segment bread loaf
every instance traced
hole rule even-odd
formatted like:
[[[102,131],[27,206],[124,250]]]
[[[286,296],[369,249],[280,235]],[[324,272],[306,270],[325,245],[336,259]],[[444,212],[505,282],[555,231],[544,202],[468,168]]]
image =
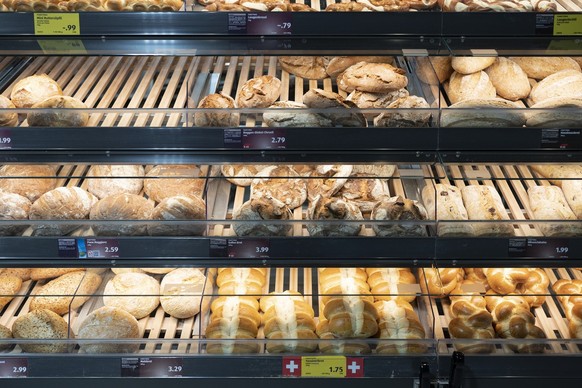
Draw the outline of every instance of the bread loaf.
[[[440,297],[449,295],[464,279],[464,271],[460,268],[424,268],[422,272],[427,283],[420,281],[421,289],[425,289],[424,292],[429,293],[432,298]]]
[[[350,295],[340,296],[330,299],[325,305],[323,312],[325,318],[329,323],[329,331],[337,338],[368,338],[375,335],[378,330],[378,326],[377,321],[378,317],[378,313],[373,303],[363,298],[348,291],[345,293]]]
[[[541,80],[557,72],[568,69],[580,72],[581,71],[580,66],[576,61],[568,57],[557,57],[548,56],[544,57],[509,57],[509,59],[515,62],[524,70],[528,77],[538,80]]]
[[[87,191],[77,187],[59,187],[44,194],[32,204],[29,216],[31,220],[79,220],[88,219],[91,209],[98,199]],[[72,225],[53,223],[33,225],[33,234],[39,236],[56,236],[65,235],[77,229],[80,225]]]
[[[290,209],[294,209],[302,205],[307,198],[307,185],[304,179],[300,179],[299,173],[287,166],[270,166],[260,171],[252,182],[251,188],[252,198],[259,198],[265,197],[270,198],[275,198],[283,202]]]
[[[538,268],[485,268],[484,271],[491,289],[495,292],[503,295],[516,293],[524,296],[527,303],[532,307],[539,307],[545,302],[546,294],[548,293],[549,279],[543,270]]]
[[[448,109],[442,109],[440,124],[443,127],[470,127],[485,128],[490,127],[495,128],[520,127],[524,125],[526,120],[526,116],[518,106],[512,102],[497,98],[493,99],[476,99],[466,100],[450,105]]]
[[[30,306],[30,311],[41,310],[50,310],[62,316],[81,307],[86,302],[91,298],[92,294],[96,292],[102,281],[101,276],[94,273],[82,271],[68,273],[46,283],[34,296],[31,301]]]
[[[104,198],[110,195],[123,193],[134,194],[139,194],[143,187],[143,178],[145,174],[143,166],[139,165],[92,165],[87,174],[87,190],[100,199]]]
[[[468,214],[464,205],[460,189],[455,186],[447,184],[436,183],[434,184],[427,184],[422,191],[422,199],[427,211],[428,218],[439,221],[437,225],[437,232],[438,236],[471,236],[474,232],[471,224],[461,221],[468,221]],[[456,221],[449,223],[446,221]]]
[[[233,222],[233,229],[236,235],[241,236],[286,236],[291,230],[293,225],[284,223],[269,223],[264,220],[276,220],[285,221],[292,218],[292,213],[286,204],[267,194],[261,197],[252,198],[233,211],[233,220],[239,220],[244,222]]]
[[[580,315],[582,304],[582,280],[576,279],[572,280],[560,279],[551,286],[561,302],[568,323],[568,327],[572,338],[582,338],[582,315]]]
[[[84,268],[31,268],[30,278],[33,280],[39,280],[56,278],[60,276],[71,272],[84,271]]]
[[[203,109],[214,109],[218,112],[196,112],[194,115],[194,125],[198,127],[235,127],[239,125],[240,113],[231,113],[230,110],[238,107],[237,106],[233,98],[223,93],[215,93],[204,97],[198,104],[198,108]]]
[[[347,69],[352,66],[360,62],[375,63],[384,63],[394,65],[394,57],[390,56],[337,56],[331,58],[328,63],[326,68],[326,72],[330,77],[334,78],[341,74]]]
[[[416,74],[421,81],[422,82],[429,85],[438,85],[439,83],[443,83],[449,79],[454,70],[451,65],[452,58],[448,56],[431,56],[429,57],[417,57],[417,63]]]
[[[63,111],[66,109],[87,109],[88,107],[81,101],[75,98],[67,96],[53,96],[34,104],[31,108],[38,109],[58,109],[58,111],[44,112],[35,112],[27,114],[27,121],[29,126],[36,127],[82,127],[86,126],[89,120],[89,113],[80,111]]]
[[[413,302],[416,298],[416,294],[404,294],[400,291],[398,286],[402,284],[419,284],[410,270],[406,268],[369,268],[366,270],[369,275],[367,281],[370,287],[375,300],[378,301],[382,300],[387,301],[391,300],[407,302]]]
[[[255,297],[258,300],[262,294],[264,286],[266,282],[265,274],[259,269],[255,268],[230,268],[220,272],[217,278],[216,283],[219,288],[219,295],[236,295],[241,296],[246,295]]]
[[[350,178],[346,182],[339,191],[337,195],[350,202],[354,203],[359,207],[361,212],[371,212],[376,204],[385,197],[389,197],[389,190],[386,181],[382,179],[372,178],[367,178],[370,176],[359,172],[358,174],[352,174]]]
[[[408,81],[405,71],[395,67],[386,63],[377,63],[359,62],[345,70],[341,76],[337,80],[339,88],[349,93],[355,90],[373,93],[387,93],[404,88],[408,85]]]
[[[2,273],[0,276],[0,311],[16,296],[17,296],[23,283],[20,277],[8,274]]]
[[[348,354],[359,355],[372,353],[370,347],[365,341],[343,340],[338,339],[330,330],[329,321],[324,318],[320,318],[316,328],[317,335],[323,340],[319,344],[320,351],[325,354],[335,354],[344,355]],[[351,4],[349,3],[336,3],[337,6],[342,5]]]
[[[13,338],[12,331],[6,327],[2,325],[0,325],[0,341],[5,341],[9,340]],[[0,345],[0,352],[8,351],[12,348],[12,344],[8,342],[1,342]]]
[[[307,229],[311,237],[332,236],[354,236],[359,234],[363,217],[358,207],[354,204],[339,198],[326,198],[321,195],[317,195],[311,202],[307,211],[308,220],[320,222],[311,222],[307,224]]]
[[[510,219],[502,200],[495,188],[487,185],[469,185],[462,188],[461,192],[467,211],[470,220],[487,221],[508,220]],[[508,223],[480,222],[478,223],[473,223],[473,229],[476,236],[494,236],[498,237],[509,236],[513,236],[515,232],[513,226]]]
[[[6,268],[2,271],[0,271],[0,275],[9,276],[16,276],[20,278],[23,282],[29,280],[30,280],[31,270],[31,268]]]
[[[571,210],[561,189],[556,186],[533,186],[528,189],[528,197],[530,206],[534,216],[534,220],[565,220],[577,220],[576,216]],[[569,223],[547,223],[541,222],[538,226],[545,237],[574,237],[582,234],[582,226],[575,222]]]
[[[18,344],[24,352],[33,353],[63,353],[69,351],[69,345],[66,343],[50,341],[51,340],[62,340],[74,338],[74,333],[70,331],[67,322],[59,315],[49,310],[36,310],[20,316],[13,323],[12,330],[14,338],[19,339],[40,339],[40,342],[28,342]]]
[[[345,3],[335,3],[327,5],[325,9],[326,12],[369,12],[372,10],[363,4],[352,1]],[[369,353],[369,346],[367,349]],[[342,354],[344,353],[339,353]]]
[[[352,166],[352,175],[362,174],[366,174],[366,176],[374,176],[386,179],[394,175],[397,167],[396,165],[387,164],[375,165],[365,165],[357,164]]]
[[[318,275],[319,279],[319,290],[321,297],[321,302],[325,304],[338,295],[347,294],[357,295],[370,302],[374,302],[374,298],[370,292],[370,287],[366,281],[367,275],[364,268],[320,268]]]
[[[148,172],[144,181],[144,190],[150,199],[159,203],[165,198],[172,197],[179,195],[193,195],[201,197],[204,191],[205,181],[204,175],[198,166],[192,165],[158,165]]]
[[[0,168],[0,190],[11,193],[18,194],[27,198],[32,202],[36,201],[41,195],[55,188],[57,184],[53,167],[46,165],[5,165]]]
[[[263,121],[270,127],[330,127],[332,124],[330,119],[315,113],[285,112],[279,112],[275,109],[300,109],[307,108],[306,105],[292,101],[279,101],[269,107],[270,110],[263,113]]]
[[[367,122],[363,114],[359,113],[352,113],[348,110],[356,105],[349,101],[347,103],[342,96],[336,93],[320,89],[310,89],[303,97],[303,101],[309,108],[318,109],[328,109],[332,108],[336,111],[339,110],[346,109],[346,113],[341,112],[325,113],[317,113],[320,115],[330,120],[334,126],[357,127],[367,127]]]
[[[497,58],[498,57],[453,57],[451,61],[451,66],[457,73],[466,75],[478,72],[485,69],[494,64]]]
[[[488,67],[485,71],[496,90],[498,95],[508,100],[515,101],[526,98],[529,94],[531,89],[527,74],[523,71],[519,65],[509,59],[502,57],[498,57],[492,65]]]
[[[119,308],[104,306],[90,313],[79,326],[78,334],[77,338],[83,340],[96,339],[100,342],[92,343],[83,342],[80,346],[81,351],[92,354],[97,353],[132,353],[138,350],[140,344],[130,343],[119,343],[118,340],[141,338],[137,319],[124,310]],[[109,344],[106,339],[117,340]]]
[[[565,182],[567,178],[582,178],[582,165],[578,164],[572,164],[558,165],[548,164],[546,165],[531,165],[530,168],[538,174],[548,179],[551,183],[555,185],[560,186]]]
[[[241,108],[266,108],[272,105],[279,98],[281,90],[281,82],[278,78],[267,75],[250,79],[244,83],[237,94],[236,101],[237,106]]]
[[[575,70],[562,70],[545,78],[533,87],[530,94],[530,99],[536,104],[542,101],[558,97],[565,97],[582,98],[582,72]]]
[[[560,128],[560,127],[571,128],[582,127],[582,118],[579,113],[582,108],[582,98],[554,97],[542,101],[531,106],[528,115],[526,126],[531,127]]]
[[[326,69],[329,63],[330,59],[329,57],[319,56],[279,56],[278,59],[281,68],[289,73],[302,78],[315,80],[327,78],[328,76]]]
[[[106,306],[119,308],[126,311],[138,319],[144,318],[157,308],[159,304],[160,287],[158,281],[152,277],[148,275],[140,273],[123,273],[116,276],[106,284],[103,297],[103,302]]]
[[[18,235],[25,231],[28,226],[26,225],[9,224],[8,221],[15,220],[25,220],[29,218],[29,214],[32,203],[27,198],[20,195],[2,191],[0,189],[0,220],[4,223],[0,227],[0,236],[5,236]]]
[[[411,8],[409,4],[413,4],[413,1],[409,2],[402,0],[356,0],[357,2],[362,4],[369,8],[370,10],[378,12],[400,12],[407,11]]]
[[[206,204],[200,197],[193,195],[178,195],[180,196],[169,197],[162,200],[153,210],[151,219],[161,221],[206,220]],[[166,224],[163,222],[148,224],[148,233],[153,236],[179,236],[202,235],[206,229],[206,225],[199,223]]]
[[[161,283],[161,291],[160,302],[162,307],[166,313],[176,318],[181,319],[189,318],[194,316],[200,312],[203,293],[208,290],[210,294],[212,287],[210,281],[207,281],[206,277],[202,271],[196,268],[178,268],[165,275]]]
[[[410,304],[404,301],[393,300],[385,301],[375,301],[375,306],[378,311],[379,317],[378,322],[379,332],[378,336],[380,340],[376,349],[377,353],[399,354],[414,353],[422,353],[426,351],[426,345],[417,342],[401,341],[394,340],[420,340],[425,338],[425,331],[420,321],[418,316]],[[392,341],[380,341],[383,339],[388,339]]]
[[[410,96],[406,97],[400,98],[389,104],[387,108],[396,110],[396,112],[392,112],[386,111],[374,118],[374,125],[377,127],[412,127],[414,128],[427,126],[430,120],[431,114],[429,110],[430,106],[424,98],[415,96]]]
[[[13,127],[18,125],[18,113],[13,113],[8,112],[0,114],[0,127]],[[0,94],[0,109],[12,109],[16,108],[14,104],[6,97]]]
[[[307,180],[308,190],[308,197],[311,202],[319,195],[326,198],[333,196],[340,190],[347,181],[353,170],[353,165],[319,165],[314,172],[310,173],[310,179]]]
[[[150,220],[154,207],[154,202],[143,197],[131,194],[122,193],[106,197],[95,204],[91,210],[90,215],[90,220]],[[94,224],[92,228],[96,234],[101,236],[146,235],[146,224],[138,222],[131,224],[110,224],[104,223]]]
[[[426,225],[420,225],[415,222],[427,220],[427,213],[425,208],[417,201],[404,198],[401,195],[388,198],[386,197],[376,204],[372,211],[371,220],[376,221],[372,227],[377,236],[427,236]],[[380,221],[401,221],[397,223],[388,223],[384,224]]]
[[[408,97],[410,93],[405,89],[401,89],[386,93],[373,93],[363,92],[355,90],[349,94],[346,100],[354,103],[358,108],[365,109],[370,109],[385,108],[398,99]]]
[[[28,76],[20,80],[14,85],[11,91],[10,98],[13,104],[18,108],[29,108],[38,103],[52,96],[62,96],[63,92],[57,82],[45,74]]]
[[[452,104],[466,100],[479,99],[492,99],[496,97],[496,91],[487,74],[483,70],[472,74],[465,75],[455,72],[450,76],[449,87],[447,93]]]
[[[221,171],[225,178],[230,182],[236,185],[241,186],[250,186],[257,173],[261,171],[269,165],[256,165],[244,164],[242,165],[221,165]]]

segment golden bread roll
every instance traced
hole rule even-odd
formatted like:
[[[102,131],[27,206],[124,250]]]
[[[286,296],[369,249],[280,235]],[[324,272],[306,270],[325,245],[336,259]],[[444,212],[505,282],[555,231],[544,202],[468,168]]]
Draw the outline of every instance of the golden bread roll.
[[[373,303],[365,299],[358,295],[347,295],[330,299],[325,305],[323,312],[325,318],[329,323],[329,331],[337,338],[368,338],[374,336],[378,330],[378,326],[377,321],[378,317],[378,313]]]
[[[485,268],[484,271],[491,289],[495,292],[503,295],[516,293],[522,295],[531,307],[539,307],[544,303],[548,292],[549,278],[542,269],[536,268]]]
[[[407,302],[413,302],[416,298],[416,294],[402,294],[398,286],[406,284],[418,284],[415,277],[408,268],[367,268],[368,277],[367,282],[376,301],[382,300],[387,301],[391,300]]]
[[[422,272],[423,272],[426,283],[421,280],[420,284],[425,293],[429,293],[431,297],[435,298],[438,297],[442,297],[450,294],[464,278],[464,273],[462,268],[424,268]]]
[[[320,318],[319,322],[316,329],[316,334],[324,341],[320,341],[319,346],[320,351],[326,354],[335,354],[344,355],[349,354],[358,355],[371,353],[371,350],[369,346],[366,342],[349,340],[349,341],[339,339],[330,331],[328,319]]]
[[[582,339],[582,280],[577,279],[571,280],[560,279],[552,285],[553,291],[557,294],[565,313],[571,338]]]
[[[40,75],[35,75],[24,78],[17,82],[13,87],[10,96],[12,103],[18,108],[29,108],[38,103],[50,97],[57,96],[62,96],[63,92],[57,82],[44,73]]]

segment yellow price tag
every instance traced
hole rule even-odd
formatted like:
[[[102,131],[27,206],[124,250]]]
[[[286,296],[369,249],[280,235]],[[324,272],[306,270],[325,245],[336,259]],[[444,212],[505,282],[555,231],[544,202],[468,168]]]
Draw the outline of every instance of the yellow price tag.
[[[78,55],[87,54],[87,52],[82,41],[78,39],[74,40],[66,39],[42,40],[37,40],[37,41],[44,54],[49,55]]]
[[[79,13],[34,13],[34,21],[35,35],[80,35],[80,28]]]
[[[554,35],[582,35],[582,14],[554,14]]]
[[[301,373],[302,377],[317,377],[340,378],[346,377],[346,357],[342,356],[306,356],[301,359],[302,364],[301,367]]]

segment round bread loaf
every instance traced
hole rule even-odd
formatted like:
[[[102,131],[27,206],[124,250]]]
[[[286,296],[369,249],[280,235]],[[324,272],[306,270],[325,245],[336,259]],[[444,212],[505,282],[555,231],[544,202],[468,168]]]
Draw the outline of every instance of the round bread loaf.
[[[161,284],[161,291],[160,302],[164,311],[175,318],[183,319],[192,317],[200,312],[202,297],[205,288],[206,278],[202,271],[196,268],[177,268],[163,277]]]
[[[81,271],[67,273],[47,283],[34,295],[29,306],[31,311],[44,309],[52,311],[60,315],[64,315],[81,307],[86,301],[90,299],[91,295],[96,292],[100,285],[102,280],[100,275],[91,272]]]
[[[5,340],[9,340],[13,338],[13,337],[12,333],[10,329],[2,325],[0,325],[0,341]],[[7,351],[11,349],[12,348],[12,344],[8,342],[0,342],[0,352]]]
[[[22,280],[19,276],[9,275],[2,273],[0,276],[0,311],[17,295],[22,285]]]
[[[346,183],[347,179],[352,173],[353,169],[353,165],[345,165],[319,165],[310,175],[310,179],[307,180],[308,190],[308,200],[313,201],[316,196],[320,195],[323,197],[330,197],[336,194],[342,186]]]
[[[491,99],[496,98],[496,91],[487,74],[483,70],[472,74],[465,75],[455,72],[450,76],[449,87],[447,93],[452,104],[466,100],[477,99]]]
[[[250,79],[244,83],[237,94],[236,101],[238,107],[243,108],[266,108],[270,106],[279,98],[281,90],[281,82],[278,78],[267,75]]]
[[[106,306],[119,308],[126,311],[138,319],[144,318],[157,308],[159,304],[159,297],[160,289],[158,281],[152,277],[148,275],[140,273],[123,273],[116,276],[107,283],[104,292],[103,301]]]
[[[298,109],[307,108],[306,105],[292,101],[279,101],[268,108],[273,109],[263,113],[263,121],[270,127],[329,127],[333,125],[330,120],[318,114],[314,113],[284,112],[278,112],[277,109]]]
[[[6,192],[0,190],[0,220],[4,221],[17,220],[25,220],[29,218],[30,207],[33,205],[27,198],[20,195]],[[28,225],[12,225],[4,223],[6,224],[0,225],[0,235],[5,236],[18,235],[22,233],[27,229]]]
[[[571,57],[578,65],[582,68],[582,57]]]
[[[271,197],[278,199],[291,209],[295,209],[303,204],[307,198],[307,185],[305,180],[301,179],[298,173],[293,169],[288,166],[271,166],[262,170],[253,181],[251,187],[251,193],[254,198]]]
[[[493,127],[497,128],[508,127],[520,127],[524,125],[525,121],[525,115],[522,109],[518,109],[518,106],[512,102],[500,99],[475,99],[459,102],[450,106],[442,111],[440,123],[441,127]]]
[[[205,179],[199,167],[195,165],[158,165],[148,172],[144,181],[144,190],[150,199],[158,203],[166,198],[181,195],[193,195],[201,197],[204,191]]]
[[[89,120],[89,114],[86,112],[78,112],[57,111],[53,112],[39,113],[35,112],[27,114],[27,121],[29,126],[36,127],[40,126],[45,127],[82,127],[86,126]],[[73,97],[65,96],[53,96],[33,105],[32,108],[39,109],[87,109],[88,107],[81,101]]]
[[[229,113],[230,108],[231,109],[237,108],[235,101],[232,97],[222,93],[215,93],[205,97],[198,103],[198,108],[203,109],[207,109],[211,108],[219,110],[218,113],[210,112],[196,112],[194,115],[194,125],[200,127],[235,127],[239,125],[240,113]]]
[[[158,267],[156,268],[141,268],[139,269],[146,273],[159,274],[167,274],[171,272],[177,268],[172,268]]]
[[[70,338],[74,338],[74,333],[70,331],[67,322],[59,315],[49,310],[35,310],[19,317],[13,323],[12,330],[14,338],[19,339],[43,339],[37,343],[23,343],[19,344],[24,352],[35,353],[63,353],[68,351],[69,345],[65,343],[56,343],[48,340],[64,340]]]
[[[29,216],[31,220],[77,220],[88,219],[91,209],[98,199],[87,191],[77,187],[59,187],[44,194],[32,204]],[[38,225],[33,225],[33,234],[39,236],[56,236],[65,235],[73,231],[79,227],[78,225],[54,224],[42,224]]]
[[[451,61],[451,65],[454,70],[458,73],[468,75],[485,69],[490,66],[496,61],[497,57],[453,57]]]
[[[369,175],[357,173],[352,174],[336,195],[355,204],[360,208],[361,212],[371,212],[377,202],[381,200],[384,197],[390,195],[386,180],[375,178],[369,178]]]
[[[329,63],[329,57],[321,56],[280,56],[278,59],[282,69],[289,73],[302,78],[315,80],[327,78],[328,76],[326,69]]]
[[[374,93],[386,93],[404,88],[408,85],[408,81],[405,71],[401,69],[385,63],[376,63],[360,62],[348,68],[347,68],[343,74],[339,76],[337,80],[339,88],[347,92],[351,92],[355,90]]]
[[[388,108],[398,110],[394,112],[383,112],[374,119],[374,125],[377,127],[423,127],[428,125],[432,112],[429,110],[430,106],[424,98],[416,96],[407,96],[399,99],[388,105]]]
[[[361,223],[352,221],[362,221],[363,217],[358,207],[354,204],[343,199],[334,197],[330,198],[325,198],[318,194],[310,204],[307,212],[308,220],[319,221],[323,220],[325,222],[315,222],[307,224],[307,229],[311,237],[354,236],[358,235],[361,229]],[[344,224],[339,221],[349,221]]]
[[[32,268],[30,274],[30,278],[33,280],[39,280],[55,278],[68,273],[73,272],[80,271],[84,271],[84,268]]]
[[[533,87],[530,94],[530,99],[536,104],[547,99],[559,97],[567,97],[582,98],[582,72],[574,70],[562,70],[551,75],[545,78]]]
[[[106,339],[113,339],[117,340],[128,339],[135,339],[140,338],[140,332],[138,322],[135,317],[124,310],[119,308],[104,306],[94,311],[87,316],[80,325],[77,338],[85,340],[88,339],[99,339],[99,343],[82,343],[80,346],[81,351],[88,353],[131,353],[138,350],[140,344],[126,343],[107,343]]]
[[[437,57],[418,57],[417,60],[418,65],[416,71],[415,71],[419,79],[424,83],[430,85],[438,85],[439,83],[443,83],[449,79],[454,70],[451,65],[452,58],[447,56],[439,56]]]
[[[18,125],[18,113],[11,113],[7,112],[0,114],[0,127],[12,127]],[[6,97],[0,94],[0,109],[11,109],[16,108],[14,104]]]
[[[348,110],[357,106],[351,101],[346,102],[340,94],[320,89],[310,89],[303,97],[303,101],[309,108],[320,109],[336,108],[333,110],[346,109],[346,113],[340,113],[336,112],[332,113],[317,113],[327,119],[331,120],[333,126],[358,127],[367,127],[367,122],[365,116],[361,113],[352,113]]]
[[[137,195],[123,193],[106,197],[95,204],[91,210],[90,215],[90,220],[150,220],[154,207],[154,202]],[[96,235],[120,236],[127,235],[145,235],[147,230],[145,222],[130,224],[109,224],[105,223],[95,224],[92,227]]]
[[[328,63],[326,68],[326,72],[330,77],[334,78],[341,74],[348,68],[360,62],[375,63],[386,63],[394,66],[394,57],[390,56],[337,56],[331,58]]]
[[[406,89],[401,89],[386,93],[372,93],[357,91],[357,90],[350,93],[346,99],[346,101],[350,101],[354,103],[357,107],[361,109],[378,108],[384,108],[400,98],[408,97],[410,95]]]
[[[194,195],[178,195],[180,196],[169,197],[162,200],[154,209],[152,213],[152,220],[167,221],[194,220],[206,220],[206,205],[203,199]],[[179,236],[202,235],[206,229],[206,225],[202,224],[191,223],[177,224],[174,225],[161,223],[153,223],[148,225],[148,233],[153,236]]]
[[[426,220],[428,216],[427,212],[423,205],[417,201],[408,199],[399,195],[394,197],[386,197],[376,204],[371,215],[371,220],[376,221],[406,221],[398,224],[383,224],[379,222],[372,225],[372,227],[377,236],[426,236],[427,233],[425,225],[414,224],[414,221],[419,221]]]
[[[58,83],[44,73],[40,75],[33,75],[20,80],[13,86],[10,97],[14,105],[18,108],[29,108],[38,103],[50,97],[64,95]]]
[[[504,57],[499,57],[492,65],[485,70],[488,75],[491,82],[495,88],[498,95],[511,101],[516,101],[525,98],[529,95],[531,88],[527,75],[518,64]]]
[[[232,183],[239,186],[250,186],[256,174],[261,171],[269,165],[221,165],[221,171],[227,180]]]
[[[267,220],[276,220],[285,221],[291,219],[292,214],[288,207],[281,201],[272,197],[263,197],[259,198],[252,198],[233,211],[233,220],[239,220],[245,222],[233,222],[233,230],[237,236],[285,236],[290,232],[292,225],[285,223],[268,223]]]
[[[581,72],[580,66],[576,61],[568,57],[553,57],[549,56],[547,57],[510,57],[509,59],[517,63],[525,72],[529,78],[540,80],[560,71],[569,69]]]
[[[41,195],[55,188],[57,184],[53,167],[46,165],[5,165],[0,168],[0,189],[6,192],[18,194],[27,198],[34,203]]]
[[[540,102],[531,106],[527,113],[528,117],[526,122],[526,126],[531,127],[560,128],[577,128],[582,127],[582,114],[580,114],[582,107],[582,98],[573,98],[555,97]]]
[[[144,167],[140,165],[93,165],[89,170],[87,174],[87,190],[100,199],[107,197],[107,196],[122,193],[135,194],[139,194],[143,187],[143,178],[145,175]],[[97,178],[89,179],[96,176]]]

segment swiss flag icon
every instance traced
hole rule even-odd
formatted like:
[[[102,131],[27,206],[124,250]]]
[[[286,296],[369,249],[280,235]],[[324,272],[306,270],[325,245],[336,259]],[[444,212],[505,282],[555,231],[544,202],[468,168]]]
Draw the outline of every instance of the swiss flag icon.
[[[301,357],[283,357],[282,366],[282,377],[301,377]]]
[[[346,357],[346,377],[353,378],[364,377],[364,359],[356,357]]]

